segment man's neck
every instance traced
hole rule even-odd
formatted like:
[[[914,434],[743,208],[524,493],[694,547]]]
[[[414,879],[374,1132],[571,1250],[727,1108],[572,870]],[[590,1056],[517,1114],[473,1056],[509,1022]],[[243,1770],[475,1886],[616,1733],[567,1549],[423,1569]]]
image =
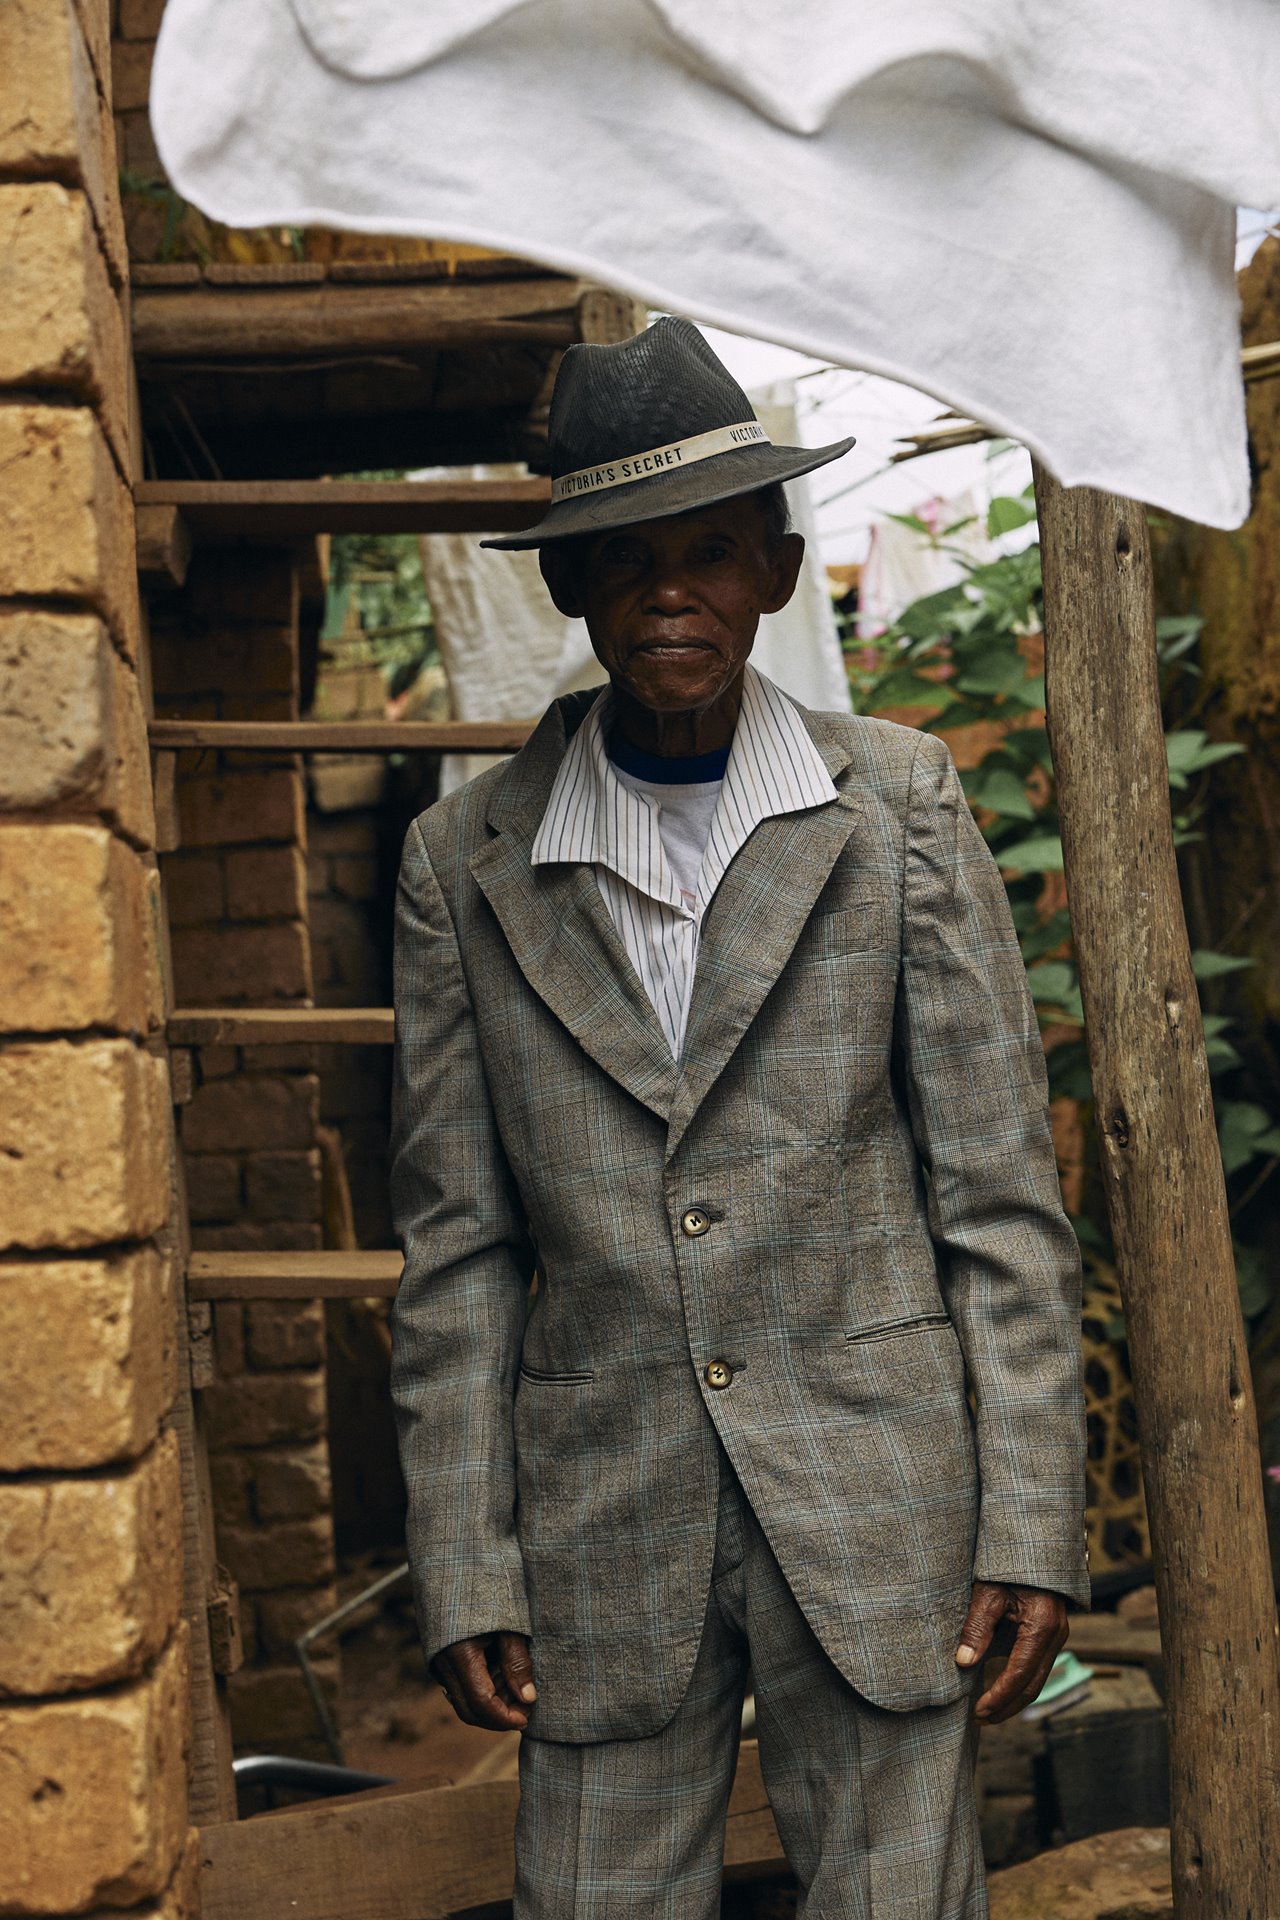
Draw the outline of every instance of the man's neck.
[[[732,743],[742,702],[744,676],[742,672],[707,707],[669,712],[643,706],[615,682],[613,690],[613,728],[616,734],[642,753],[664,757],[690,758],[723,750]]]

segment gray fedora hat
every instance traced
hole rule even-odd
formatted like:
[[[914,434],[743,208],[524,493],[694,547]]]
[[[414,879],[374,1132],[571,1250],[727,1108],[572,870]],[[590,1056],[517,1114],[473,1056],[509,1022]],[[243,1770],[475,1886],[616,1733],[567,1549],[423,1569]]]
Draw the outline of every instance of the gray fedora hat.
[[[744,393],[695,325],[681,318],[663,317],[637,336],[613,345],[572,345],[562,357],[548,415],[552,504],[540,522],[522,532],[485,539],[483,547],[527,549],[562,539],[680,513],[795,478],[843,455],[854,443],[852,437],[815,449],[773,444]]]

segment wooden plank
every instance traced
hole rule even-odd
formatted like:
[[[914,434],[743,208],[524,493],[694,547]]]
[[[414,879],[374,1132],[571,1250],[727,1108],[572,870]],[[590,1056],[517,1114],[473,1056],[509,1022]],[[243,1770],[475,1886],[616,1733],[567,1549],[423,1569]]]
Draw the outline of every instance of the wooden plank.
[[[177,1008],[170,1015],[166,1026],[170,1047],[272,1044],[391,1044],[394,1038],[394,1010],[389,1007],[365,1008],[277,1008],[273,1009]]]
[[[403,1261],[396,1250],[328,1250],[320,1251],[192,1251],[187,1264],[187,1293],[190,1300],[395,1297]]]
[[[190,531],[179,510],[171,506],[139,506],[135,513],[137,567],[140,584],[144,591],[159,592],[182,587],[184,583],[192,551]]]
[[[1072,1615],[1070,1622],[1069,1649],[1085,1663],[1112,1663],[1145,1667],[1149,1672],[1158,1677],[1164,1665],[1159,1632],[1156,1628],[1135,1626],[1110,1613]]]
[[[270,544],[322,533],[359,532],[383,533],[478,532],[517,530],[533,524],[550,503],[550,483],[545,477],[533,476],[492,481],[370,482],[330,481],[138,482],[134,489],[136,506],[179,508],[194,536],[203,540],[235,537]]]
[[[201,1834],[202,1920],[381,1920],[436,1920],[511,1900],[514,1873],[513,1833],[519,1792],[516,1781],[494,1781],[466,1786],[374,1791],[335,1803],[313,1803],[262,1819],[206,1827]],[[786,1864],[763,1788],[755,1742],[743,1742],[726,1825],[725,1878],[740,1880],[779,1873]]]
[[[532,721],[457,722],[273,722],[155,720],[150,723],[149,738],[155,752],[205,748],[251,749],[295,752],[320,751],[388,753],[413,751],[512,752],[524,744],[536,723]]]
[[[365,285],[328,280],[316,285],[274,284],[160,287],[139,286],[132,305],[134,355],[144,364],[162,360],[288,358],[317,354],[340,356],[356,352],[429,352],[443,344],[521,341],[566,346],[579,338],[575,308],[579,283],[559,276],[540,278],[443,281]]]

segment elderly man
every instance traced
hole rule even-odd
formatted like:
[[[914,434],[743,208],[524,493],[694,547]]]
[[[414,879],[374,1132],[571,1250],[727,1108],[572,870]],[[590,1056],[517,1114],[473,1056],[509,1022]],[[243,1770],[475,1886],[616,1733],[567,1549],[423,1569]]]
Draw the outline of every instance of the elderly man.
[[[409,1548],[423,1644],[459,1715],[476,1725],[523,1729],[515,1909],[525,1920],[700,1920],[717,1912],[724,1820],[749,1669],[763,1774],[781,1838],[814,1920],[978,1920],[986,1911],[972,1787],[974,1720],[1001,1720],[1033,1699],[1066,1636],[1066,1600],[1086,1601],[1077,1252],[1058,1194],[1041,1045],[1002,885],[942,742],[884,722],[804,711],[747,664],[760,616],[787,603],[802,559],[780,484],[846,450],[774,447],[696,328],[668,318],[626,344],[568,351],[551,408],[552,508],[536,528],[492,545],[536,547],[555,605],[585,622],[610,686],[553,703],[522,752],[416,819],[404,847],[397,926],[394,1205],[406,1266],[395,1308],[392,1383],[409,1504]],[[1003,1674],[981,1693],[981,1661],[999,1634],[1012,1648]]]

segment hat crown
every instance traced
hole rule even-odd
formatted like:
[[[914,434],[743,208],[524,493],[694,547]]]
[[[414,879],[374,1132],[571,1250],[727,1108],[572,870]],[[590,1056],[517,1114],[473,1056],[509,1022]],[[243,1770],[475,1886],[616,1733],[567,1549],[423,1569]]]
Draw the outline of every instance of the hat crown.
[[[553,478],[627,458],[721,428],[755,420],[756,415],[747,395],[691,321],[664,316],[638,335],[613,345],[577,344],[566,350],[557,375],[549,413],[549,450]]]

